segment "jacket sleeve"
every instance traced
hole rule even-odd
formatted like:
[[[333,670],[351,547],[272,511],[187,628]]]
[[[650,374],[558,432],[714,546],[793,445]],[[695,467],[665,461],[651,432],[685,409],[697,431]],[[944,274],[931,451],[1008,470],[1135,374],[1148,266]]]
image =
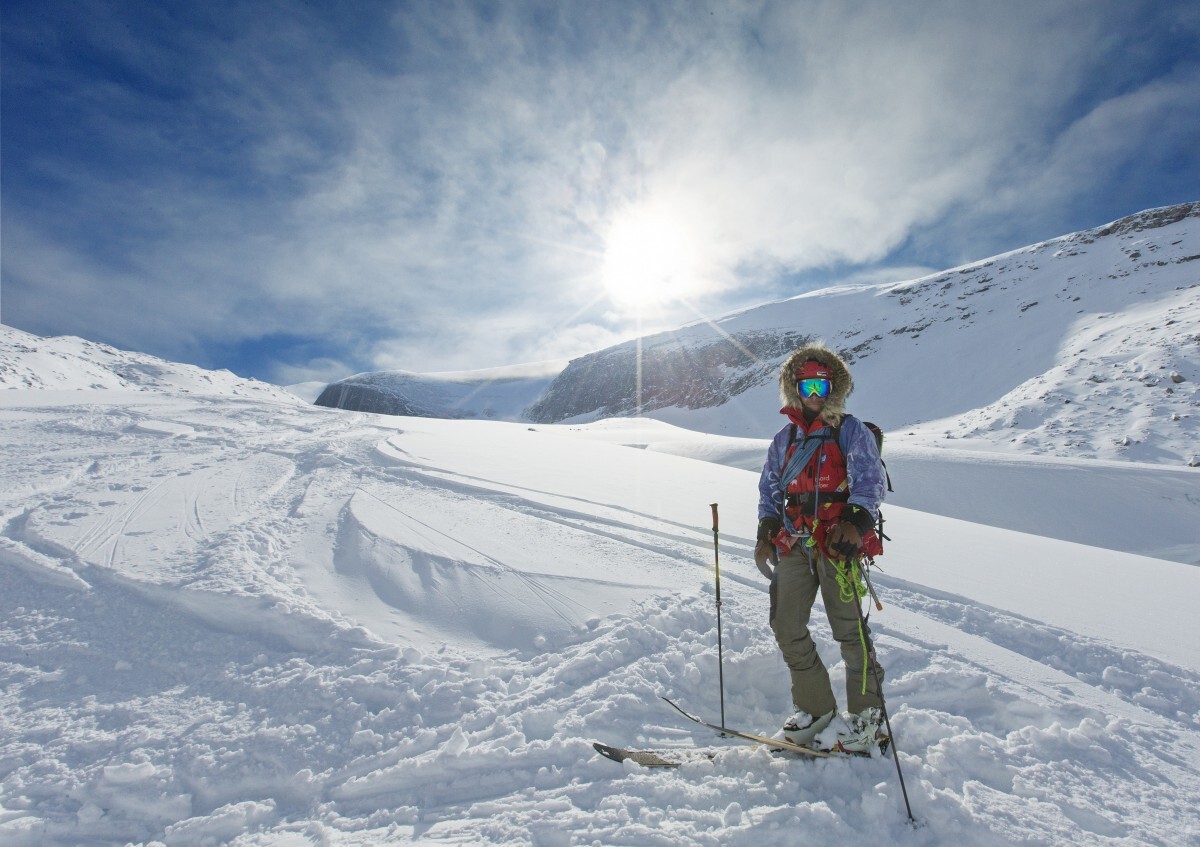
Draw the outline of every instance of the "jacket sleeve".
[[[783,496],[779,489],[780,476],[783,468],[790,431],[790,427],[785,427],[776,434],[769,446],[765,463],[759,481],[759,501],[758,516],[759,520],[765,517],[777,517],[781,514]]]
[[[878,519],[879,509],[886,495],[886,476],[874,434],[855,417],[847,415],[842,426],[842,447],[846,465],[847,478],[850,494],[848,502],[868,510],[873,519]]]

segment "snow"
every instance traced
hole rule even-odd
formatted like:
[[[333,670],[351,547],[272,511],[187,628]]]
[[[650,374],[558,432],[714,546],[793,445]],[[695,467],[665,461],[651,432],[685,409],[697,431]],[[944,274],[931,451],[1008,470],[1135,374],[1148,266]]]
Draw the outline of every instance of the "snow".
[[[766,586],[750,558],[762,440],[709,435],[643,419],[556,426],[375,416],[307,406],[281,390],[73,340],[39,339],[2,327],[0,413],[0,834],[2,844],[333,845],[410,844],[792,844],[805,835],[820,843],[1200,845],[1200,627],[1191,611],[1200,597],[1194,468],[995,451],[987,440],[946,449],[921,430],[889,437],[886,451],[897,491],[886,511],[891,542],[875,580],[886,608],[873,616],[905,781],[918,827],[908,825],[893,760],[798,761],[711,736],[660,701],[665,695],[713,720],[719,715],[711,503],[718,502],[726,713],[730,725],[770,733],[789,712],[786,676],[766,623]],[[718,757],[664,772],[610,762],[591,750],[592,740],[647,748],[719,747]],[[817,644],[832,659],[829,632],[817,614]]]

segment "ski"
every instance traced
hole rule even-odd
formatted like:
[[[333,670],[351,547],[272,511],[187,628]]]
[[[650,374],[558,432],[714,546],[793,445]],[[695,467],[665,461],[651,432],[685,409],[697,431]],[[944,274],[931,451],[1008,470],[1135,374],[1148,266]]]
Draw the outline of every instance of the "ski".
[[[594,742],[593,746],[596,751],[607,758],[617,762],[631,760],[646,768],[677,768],[686,763],[708,761],[713,761],[718,751],[701,749],[653,750],[637,750],[625,749]]]
[[[821,751],[784,741],[757,734],[742,731],[709,723],[697,716],[686,711],[677,704],[668,698],[662,696],[663,700],[688,719],[700,725],[724,735],[734,737],[783,750],[813,757],[830,758],[838,757],[845,754]]]
[[[717,748],[681,748],[635,749],[617,747],[593,741],[593,748],[604,757],[619,763],[630,760],[644,767],[663,769],[679,768],[683,765],[705,762],[715,762],[721,752],[734,749],[738,749],[741,745]],[[769,749],[771,755],[788,756],[792,751],[776,748],[772,745]],[[767,747],[755,742],[754,747]]]
[[[662,697],[664,701],[682,715],[697,724],[727,737],[748,742],[756,746],[768,747],[776,753],[784,752],[810,758],[872,758],[871,751],[833,750],[820,750],[799,745],[786,741],[710,723],[688,712],[668,698]],[[720,750],[711,748],[646,750],[622,748],[594,742],[593,747],[598,753],[615,762],[630,760],[644,767],[665,769],[678,768],[684,764],[704,761],[713,762]],[[886,753],[888,741],[884,740],[879,747],[881,753]]]
[[[826,751],[807,747],[782,740],[721,726],[707,722],[697,716],[690,713],[668,698],[664,697],[662,699],[689,720],[723,735],[738,738],[780,750],[791,752],[804,756],[823,758],[837,758],[856,757],[871,758],[871,751],[859,751],[838,749]],[[879,744],[881,754],[886,753],[888,744],[886,740]]]

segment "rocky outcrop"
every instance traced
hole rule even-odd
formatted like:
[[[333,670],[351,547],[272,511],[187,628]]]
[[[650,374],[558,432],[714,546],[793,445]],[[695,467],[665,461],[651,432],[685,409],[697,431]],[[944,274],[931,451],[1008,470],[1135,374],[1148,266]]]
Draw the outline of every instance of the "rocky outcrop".
[[[530,421],[548,423],[579,417],[615,417],[630,416],[668,407],[691,409],[715,407],[757,385],[775,381],[779,361],[797,347],[809,341],[809,336],[798,332],[745,331],[726,336],[710,333],[696,339],[680,333],[665,333],[603,350],[572,361],[527,413]]]

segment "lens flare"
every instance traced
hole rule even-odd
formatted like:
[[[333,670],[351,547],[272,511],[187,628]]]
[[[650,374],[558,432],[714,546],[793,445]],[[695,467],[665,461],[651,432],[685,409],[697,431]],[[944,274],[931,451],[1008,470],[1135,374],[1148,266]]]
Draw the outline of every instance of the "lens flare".
[[[610,298],[617,307],[643,309],[686,298],[694,289],[696,280],[694,265],[696,250],[686,229],[668,217],[644,212],[624,215],[615,222],[607,237],[602,272],[603,285]]]

